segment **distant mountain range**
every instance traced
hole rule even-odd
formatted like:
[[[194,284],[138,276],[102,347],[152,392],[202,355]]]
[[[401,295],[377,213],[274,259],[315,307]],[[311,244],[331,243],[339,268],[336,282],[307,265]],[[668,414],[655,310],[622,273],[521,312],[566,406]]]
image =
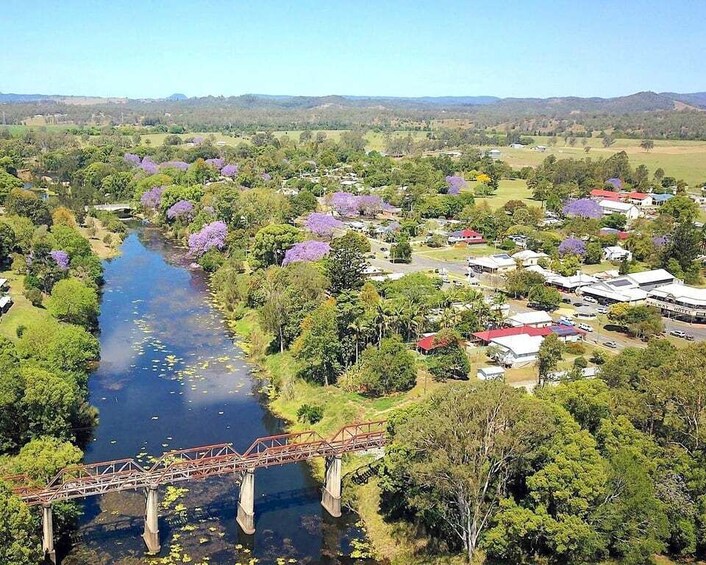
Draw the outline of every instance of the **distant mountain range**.
[[[206,105],[212,101],[223,100],[236,107],[248,107],[311,108],[334,105],[344,107],[425,108],[468,108],[476,106],[494,107],[501,111],[544,113],[598,112],[613,114],[645,112],[664,110],[706,110],[706,92],[687,93],[655,92],[645,91],[626,96],[607,98],[558,97],[546,98],[502,98],[491,96],[394,97],[333,95],[327,96],[304,96],[249,94],[233,97],[188,97],[180,92],[161,99],[147,99],[133,100],[125,98],[111,98],[34,94],[0,93],[0,104],[17,104],[58,103],[78,105],[137,102],[141,103],[164,102],[173,104]]]

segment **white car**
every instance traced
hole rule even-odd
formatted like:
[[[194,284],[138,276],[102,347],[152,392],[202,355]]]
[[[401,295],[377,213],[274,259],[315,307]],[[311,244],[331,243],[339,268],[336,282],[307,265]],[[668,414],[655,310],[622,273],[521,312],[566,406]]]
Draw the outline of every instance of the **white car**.
[[[582,323],[578,325],[578,328],[584,331],[588,332],[592,332],[594,331],[592,327],[590,325],[583,323]]]
[[[608,312],[608,308],[606,307],[601,306],[596,309],[596,311],[600,314],[607,314]]]
[[[588,303],[597,303],[597,301],[594,297],[588,296],[583,296],[583,300]]]

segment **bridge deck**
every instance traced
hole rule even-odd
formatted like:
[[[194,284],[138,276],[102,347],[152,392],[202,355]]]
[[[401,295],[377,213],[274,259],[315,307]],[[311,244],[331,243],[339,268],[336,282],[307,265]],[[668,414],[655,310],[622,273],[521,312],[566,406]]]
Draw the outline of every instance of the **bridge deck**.
[[[318,457],[326,457],[381,447],[386,443],[385,421],[375,421],[345,426],[330,440],[323,439],[317,432],[311,431],[257,438],[243,454],[238,453],[230,443],[199,447],[167,452],[149,468],[145,468],[132,459],[128,459],[72,466],[63,469],[45,485],[40,485],[23,475],[16,475],[2,478],[10,484],[16,495],[30,505],[38,505],[120,491],[129,490],[221,475],[309,460]]]

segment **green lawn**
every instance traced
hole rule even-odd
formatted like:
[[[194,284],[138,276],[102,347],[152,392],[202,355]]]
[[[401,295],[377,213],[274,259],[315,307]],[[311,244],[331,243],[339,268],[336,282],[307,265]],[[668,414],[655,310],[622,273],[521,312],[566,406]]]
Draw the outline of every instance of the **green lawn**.
[[[415,253],[426,257],[444,261],[455,262],[462,261],[471,256],[484,256],[496,253],[502,253],[502,250],[497,250],[491,245],[483,244],[466,246],[464,245],[441,248],[432,248],[425,246],[420,246],[419,249],[415,249]]]
[[[531,199],[531,192],[527,187],[526,181],[522,179],[517,179],[513,180],[500,180],[499,187],[494,195],[486,197],[480,196],[476,196],[476,203],[487,202],[493,209],[501,207],[507,202],[511,200],[523,200],[527,205],[540,206],[540,202]],[[473,190],[479,183],[471,180],[468,184],[468,190]]]
[[[8,312],[0,316],[0,335],[13,340],[17,339],[16,331],[18,326],[22,325],[26,326],[47,320],[51,316],[45,308],[36,308],[26,299],[22,293],[24,276],[15,274],[11,271],[1,271],[0,278],[8,278],[10,289],[10,294],[14,303]]]

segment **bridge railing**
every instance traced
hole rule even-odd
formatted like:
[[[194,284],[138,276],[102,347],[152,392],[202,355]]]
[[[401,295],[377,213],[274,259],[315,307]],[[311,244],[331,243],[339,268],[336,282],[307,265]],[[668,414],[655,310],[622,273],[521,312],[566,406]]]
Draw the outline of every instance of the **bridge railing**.
[[[275,435],[256,439],[243,454],[238,453],[230,443],[218,444],[173,451],[165,453],[149,468],[144,468],[133,459],[126,459],[72,466],[63,469],[45,485],[39,485],[24,475],[15,475],[3,478],[10,486],[15,494],[30,505],[49,504],[55,501],[75,499],[94,495],[149,487],[218,475],[233,474],[256,469],[308,460],[318,457],[340,456],[345,453],[380,447],[385,444],[385,420],[348,425],[338,431],[330,441],[314,431]]]

